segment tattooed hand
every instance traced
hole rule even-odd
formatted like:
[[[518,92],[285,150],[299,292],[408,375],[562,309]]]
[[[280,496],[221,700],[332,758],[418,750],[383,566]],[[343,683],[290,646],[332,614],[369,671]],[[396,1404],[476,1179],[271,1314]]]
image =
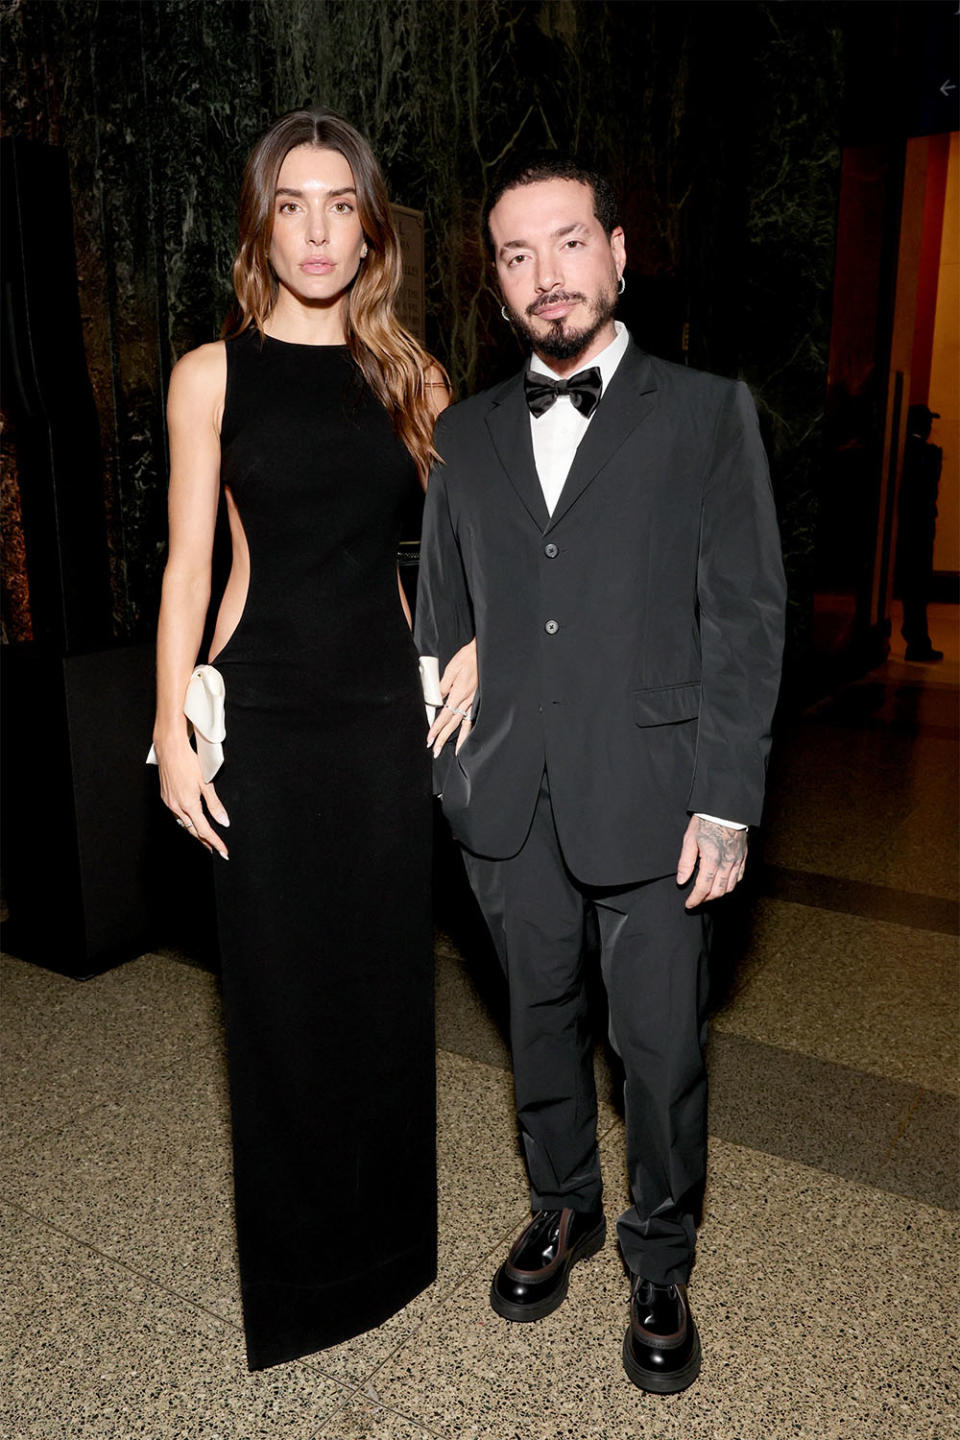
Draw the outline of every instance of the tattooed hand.
[[[691,909],[708,900],[714,900],[732,891],[743,875],[746,862],[748,831],[735,829],[694,815],[690,821],[683,839],[677,874],[677,884],[685,885],[693,873],[699,857],[699,866],[695,883],[685,903],[685,908]]]

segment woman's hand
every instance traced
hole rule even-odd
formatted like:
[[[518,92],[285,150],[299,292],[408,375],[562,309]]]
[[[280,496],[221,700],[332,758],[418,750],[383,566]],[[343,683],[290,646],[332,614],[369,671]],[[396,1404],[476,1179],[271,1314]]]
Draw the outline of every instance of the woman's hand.
[[[160,776],[161,798],[182,827],[209,851],[216,850],[224,860],[229,858],[227,847],[209,824],[207,812],[222,826],[229,827],[229,817],[212,783],[203,783],[198,756],[185,736],[173,742],[155,742]]]
[[[428,746],[432,745],[434,758],[440,754],[447,740],[459,729],[456,747],[457,754],[471,731],[472,723],[469,717],[478,686],[478,672],[476,638],[474,638],[451,658],[440,679],[440,691],[444,698],[444,704],[438,708],[427,738]]]

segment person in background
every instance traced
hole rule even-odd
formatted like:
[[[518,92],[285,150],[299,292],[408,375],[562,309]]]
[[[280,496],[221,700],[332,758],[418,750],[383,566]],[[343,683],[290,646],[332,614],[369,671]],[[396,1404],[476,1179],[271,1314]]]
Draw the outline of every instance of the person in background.
[[[933,420],[940,417],[923,403],[909,406],[907,429],[898,506],[898,526],[896,556],[896,576],[903,609],[902,635],[907,643],[905,658],[908,662],[935,663],[943,660],[943,652],[933,648],[928,630],[927,607],[931,594],[938,491],[942,465],[942,449],[929,441]]]

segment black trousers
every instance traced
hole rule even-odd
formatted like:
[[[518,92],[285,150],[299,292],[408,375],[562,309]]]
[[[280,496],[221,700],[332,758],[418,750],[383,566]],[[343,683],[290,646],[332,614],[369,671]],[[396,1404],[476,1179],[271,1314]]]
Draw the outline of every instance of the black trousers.
[[[708,935],[706,918],[683,909],[688,887],[680,890],[673,875],[609,891],[581,885],[566,866],[556,831],[546,774],[530,831],[520,853],[508,859],[489,859],[463,851],[467,872],[506,973],[510,995],[511,1037],[518,1115],[530,1181],[533,1210],[569,1207],[582,1211],[601,1207],[602,1183],[596,1140],[597,1109],[584,979],[584,927],[588,906],[594,907],[600,930],[602,972],[609,1004],[611,1042],[624,1065],[627,1160],[633,1204],[618,1221],[618,1236],[629,1270],[657,1283],[686,1282],[693,1262],[696,1238],[695,1217],[702,1192],[706,1159],[706,1073],[704,1059]]]

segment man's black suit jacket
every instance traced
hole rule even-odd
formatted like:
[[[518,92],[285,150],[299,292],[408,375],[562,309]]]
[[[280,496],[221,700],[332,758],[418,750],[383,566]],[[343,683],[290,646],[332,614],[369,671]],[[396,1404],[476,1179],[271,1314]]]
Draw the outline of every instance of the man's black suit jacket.
[[[703,812],[749,825],[759,822],[781,659],[785,589],[773,499],[753,402],[746,385],[656,360],[631,343],[604,394],[576,455],[552,517],[547,512],[535,466],[521,375],[453,407],[440,416],[435,443],[443,461],[432,470],[425,508],[416,627],[419,652],[445,663],[475,632],[480,678],[472,732],[456,757],[451,741],[437,762],[437,787],[454,834],[470,851],[502,859],[519,851],[531,820],[545,765],[563,856],[579,881],[604,888],[668,874],[675,868],[690,812]]]

